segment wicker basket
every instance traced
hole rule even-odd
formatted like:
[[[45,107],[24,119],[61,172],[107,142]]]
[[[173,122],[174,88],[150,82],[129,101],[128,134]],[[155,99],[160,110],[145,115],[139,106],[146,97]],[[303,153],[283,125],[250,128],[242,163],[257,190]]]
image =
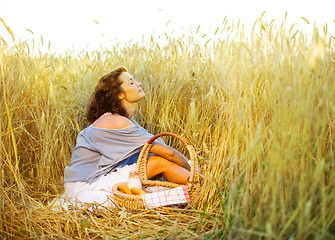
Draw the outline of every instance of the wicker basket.
[[[180,140],[186,147],[189,153],[191,162],[191,169],[189,181],[186,185],[191,199],[195,196],[196,192],[199,188],[199,164],[196,158],[196,154],[193,147],[187,140],[182,137],[172,133],[163,133],[156,135],[149,139],[142,149],[139,156],[137,163],[136,169],[139,174],[140,179],[142,183],[144,190],[152,186],[159,186],[166,187],[171,189],[182,185],[175,183],[162,181],[152,180],[147,179],[146,168],[148,158],[148,154],[154,141],[158,138],[162,136],[171,136],[176,138]],[[119,207],[124,207],[134,209],[141,209],[145,208],[141,195],[130,195],[122,192],[117,188],[122,184],[126,184],[125,182],[114,185],[112,189],[113,193],[113,202]]]

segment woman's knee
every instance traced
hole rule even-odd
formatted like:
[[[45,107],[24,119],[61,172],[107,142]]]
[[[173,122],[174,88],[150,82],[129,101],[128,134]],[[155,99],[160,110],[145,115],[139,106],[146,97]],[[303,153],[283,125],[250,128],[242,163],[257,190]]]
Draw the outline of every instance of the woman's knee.
[[[157,173],[157,174],[169,171],[176,166],[178,165],[164,158],[157,156],[153,156],[148,159],[147,168],[147,170]]]
[[[153,156],[148,159],[147,166],[146,171],[147,169],[147,174],[149,178],[164,172],[165,170],[166,172],[166,164],[163,163],[166,161],[168,161],[163,158],[157,156]]]
[[[162,158],[157,156],[153,156],[149,158],[148,161],[147,166],[158,168],[161,168],[162,166],[162,162],[165,160]]]

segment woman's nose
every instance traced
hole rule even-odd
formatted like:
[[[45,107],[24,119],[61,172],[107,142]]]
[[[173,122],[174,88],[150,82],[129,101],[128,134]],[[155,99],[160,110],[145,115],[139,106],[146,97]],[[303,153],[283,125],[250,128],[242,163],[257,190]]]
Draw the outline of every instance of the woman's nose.
[[[142,84],[142,83],[137,81],[135,82],[138,84],[136,84],[139,88]]]

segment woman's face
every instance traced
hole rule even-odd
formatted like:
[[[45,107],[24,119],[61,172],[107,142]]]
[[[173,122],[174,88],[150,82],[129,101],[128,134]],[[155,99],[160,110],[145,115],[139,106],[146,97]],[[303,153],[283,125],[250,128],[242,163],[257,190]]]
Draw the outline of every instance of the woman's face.
[[[119,95],[119,99],[130,103],[134,103],[139,101],[140,100],[145,97],[145,94],[141,86],[143,84],[135,80],[134,79],[129,73],[125,72],[124,72],[120,74],[119,79],[122,82],[121,87],[121,88],[123,91],[124,92]]]

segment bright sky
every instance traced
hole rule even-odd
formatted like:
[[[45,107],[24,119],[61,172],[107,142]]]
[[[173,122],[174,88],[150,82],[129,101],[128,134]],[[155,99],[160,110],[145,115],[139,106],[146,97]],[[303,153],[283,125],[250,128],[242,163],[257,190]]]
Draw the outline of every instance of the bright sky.
[[[35,38],[35,42],[39,43],[42,35],[45,47],[50,40],[53,51],[61,52],[73,48],[77,51],[86,50],[98,50],[100,45],[110,46],[111,42],[127,42],[131,40],[141,42],[144,35],[144,42],[149,40],[152,33],[156,36],[164,33],[177,35],[188,34],[191,28],[194,32],[200,24],[199,33],[211,36],[217,27],[222,27],[222,22],[226,16],[230,22],[240,19],[247,27],[251,27],[256,19],[260,17],[263,11],[267,11],[263,19],[270,21],[274,19],[279,24],[283,21],[286,11],[288,15],[287,19],[289,24],[297,23],[296,29],[306,32],[312,31],[314,21],[320,26],[327,22],[329,33],[335,36],[335,0],[283,0],[279,1],[265,0],[200,0],[118,0],[30,0],[0,0],[0,16],[12,30],[17,40],[26,41],[24,40]],[[0,21],[0,35],[10,44],[11,38]],[[312,24],[308,25],[301,17],[305,17]]]

